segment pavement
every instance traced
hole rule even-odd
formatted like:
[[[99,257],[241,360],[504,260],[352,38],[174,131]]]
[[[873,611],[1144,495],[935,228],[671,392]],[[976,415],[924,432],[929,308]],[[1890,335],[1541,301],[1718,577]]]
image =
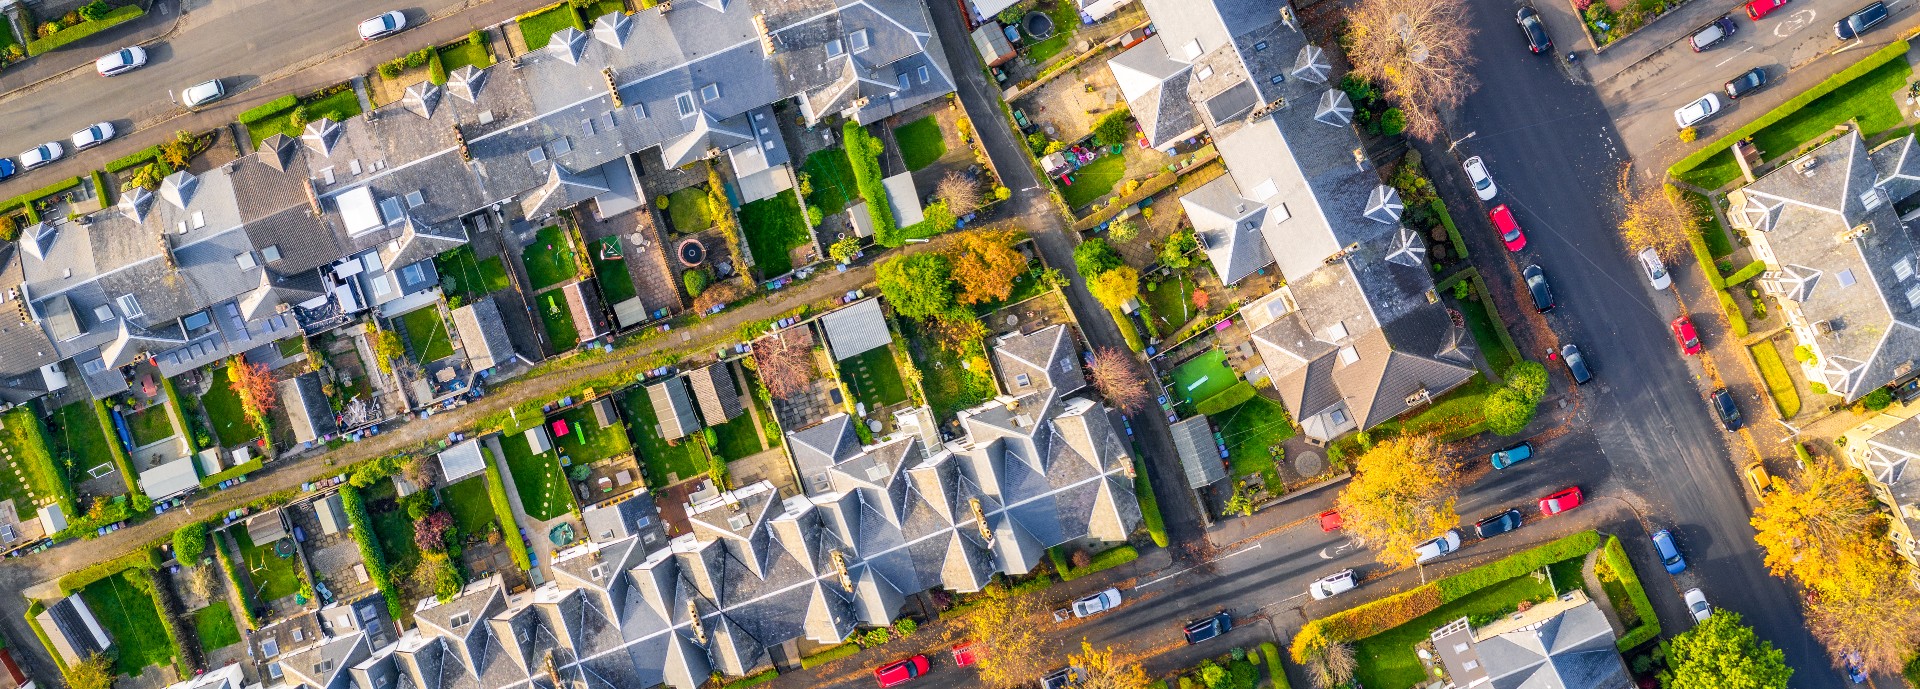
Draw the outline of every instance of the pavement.
[[[102,121],[113,123],[120,134],[113,140],[0,183],[0,199],[26,193],[68,176],[82,176],[103,168],[107,162],[164,141],[180,130],[203,131],[231,124],[242,111],[290,93],[304,94],[369,73],[379,64],[421,48],[457,41],[473,30],[488,27],[545,4],[552,0],[415,0],[402,10],[417,27],[370,44],[359,40],[355,29],[360,20],[395,8],[389,0],[158,0],[151,11],[128,28],[117,27],[9,70],[0,79],[0,120],[10,124],[0,130],[0,155],[13,155],[49,141],[65,142],[72,133]],[[92,68],[93,60],[122,46],[143,44],[150,55],[147,67],[112,78],[100,77]],[[217,77],[230,92],[226,99],[193,112],[176,103],[179,90]]]

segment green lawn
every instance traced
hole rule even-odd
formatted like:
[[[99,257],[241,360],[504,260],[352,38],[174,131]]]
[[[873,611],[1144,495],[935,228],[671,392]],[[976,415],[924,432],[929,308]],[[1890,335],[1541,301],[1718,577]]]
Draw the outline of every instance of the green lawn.
[[[1490,317],[1481,298],[1459,301],[1463,317],[1488,364],[1495,372],[1504,374],[1507,369],[1516,362],[1514,356],[1505,346],[1497,330],[1501,326]]]
[[[938,420],[953,419],[956,412],[970,408],[993,398],[998,392],[980,344],[976,342],[965,344],[971,355],[964,357],[956,350],[941,346],[938,341],[909,320],[903,319],[901,323],[902,334],[909,342],[915,365],[921,372],[921,384],[927,402]]]
[[[560,290],[545,292],[538,297],[540,316],[547,335],[557,350],[562,352],[570,350],[578,344],[578,334],[571,311]]]
[[[691,234],[704,230],[713,226],[711,201],[704,185],[681,189],[669,194],[667,211],[675,232],[683,234]]]
[[[911,171],[918,171],[935,162],[946,153],[946,144],[938,122],[933,115],[928,115],[905,125],[895,128],[894,133],[907,167]]]
[[[288,337],[275,343],[280,355],[284,357],[292,357],[305,352],[305,343],[303,337]]]
[[[10,472],[0,472],[0,500],[14,500],[16,509],[23,515],[31,515],[38,498],[57,502],[56,496],[61,495],[62,466],[56,459],[60,440],[56,437],[50,440],[44,432],[45,428],[28,406],[21,406],[0,415],[0,442],[14,453],[15,466],[20,472],[19,478],[14,478]],[[84,423],[93,423],[92,402],[82,402],[88,409]],[[68,468],[67,472],[83,472],[88,465]],[[110,457],[102,455],[96,463],[112,461]],[[56,421],[62,416],[64,409],[56,413]],[[97,423],[92,434],[99,436]]]
[[[459,296],[463,302],[470,303],[478,298],[509,287],[510,281],[503,262],[498,255],[482,260],[477,260],[471,245],[464,245],[458,248],[435,257],[435,267],[441,278],[443,288],[449,296]]]
[[[373,511],[371,517],[374,531],[379,539],[381,548],[391,569],[396,572],[411,572],[419,563],[420,553],[414,539],[415,532],[413,523],[408,516],[397,509],[391,509],[384,511]],[[485,480],[479,481],[484,491]],[[461,516],[455,513],[456,522]],[[380,482],[390,486],[391,482]]]
[[[607,237],[589,245],[590,257],[593,263],[596,278],[607,304],[614,305],[636,297],[637,293],[625,259],[620,252],[619,239],[615,237]],[[603,249],[609,245],[619,258],[602,258]]]
[[[482,476],[467,478],[441,490],[442,497],[454,518],[456,524],[464,534],[485,534],[496,519],[487,487],[487,480]]]
[[[528,515],[539,520],[547,520],[570,512],[574,505],[571,491],[553,452],[534,454],[523,434],[513,434],[502,437],[502,448],[523,507]]]
[[[210,387],[210,391],[199,400],[213,426],[213,430],[221,446],[229,448],[239,447],[260,438],[258,427],[247,419],[238,396],[228,383],[228,368],[223,365],[210,371],[215,381]]]
[[[590,407],[582,406],[562,413],[557,418],[566,420],[569,428],[568,436],[553,439],[556,447],[575,464],[590,463],[627,453],[632,447],[623,423],[616,420],[606,428],[601,429]]]
[[[1053,20],[1056,33],[1048,39],[1031,43],[1026,52],[1026,57],[1035,64],[1044,63],[1062,51],[1069,43],[1075,31],[1080,26],[1077,4],[1070,2],[1057,2],[1050,14]]]
[[[86,471],[95,466],[113,461],[112,451],[108,443],[118,441],[111,440],[103,433],[94,404],[90,401],[79,401],[57,409],[51,414],[47,436],[55,466],[64,469],[64,475],[76,482],[84,479]],[[0,494],[8,498],[18,498],[11,481],[0,481]],[[9,436],[6,443],[8,447],[19,448],[27,446],[25,442]],[[10,430],[12,426],[16,417],[10,416],[5,420]],[[53,493],[40,489],[34,493],[49,495]],[[34,464],[28,461],[24,466],[31,468]],[[16,506],[24,508],[25,504],[16,502]],[[25,503],[33,502],[30,497]]]
[[[350,88],[337,93],[311,101],[303,100],[310,121],[317,121],[324,116],[336,122],[342,122],[361,113],[358,97]],[[246,125],[253,142],[257,146],[259,142],[273,135],[282,133],[297,138],[304,132],[304,126],[295,127],[292,120],[293,112],[291,108],[281,114],[263,119]]]
[[[743,411],[740,415],[720,425],[712,426],[716,442],[713,448],[714,454],[724,461],[731,461],[755,454],[765,449],[760,440],[756,422],[752,414]]]
[[[1735,249],[1726,230],[1714,212],[1711,201],[1707,196],[1684,190],[1682,194],[1698,219],[1700,232],[1708,247],[1711,257],[1718,258],[1730,255]]]
[[[1061,188],[1063,197],[1070,208],[1077,209],[1092,203],[1112,191],[1125,175],[1125,160],[1123,155],[1105,155],[1071,173],[1073,184]]]
[[[1414,644],[1427,639],[1434,629],[1459,618],[1486,619],[1514,611],[1522,600],[1543,601],[1554,594],[1548,583],[1535,580],[1531,575],[1524,575],[1479,590],[1425,615],[1376,635],[1352,643],[1358,663],[1356,678],[1369,689],[1407,689],[1425,680],[1425,671],[1414,651]]]
[[[450,73],[462,67],[471,65],[480,68],[490,67],[494,63],[494,59],[485,45],[475,45],[463,40],[439,48],[443,67]]]
[[[521,19],[517,22],[528,50],[538,50],[547,46],[552,35],[566,28],[575,26],[576,12],[568,3],[560,3],[550,10]],[[582,17],[587,21],[591,21],[592,17]]]
[[[171,664],[173,657],[173,648],[152,597],[133,586],[127,579],[128,574],[123,571],[87,586],[80,593],[99,623],[113,640],[114,671],[118,674],[138,676],[146,666]]]
[[[621,0],[598,0],[581,9],[583,19],[591,26],[594,21],[600,17],[613,12],[626,12],[626,3]],[[641,9],[651,6],[643,1]]]
[[[1180,365],[1171,374],[1174,383],[1173,392],[1184,396],[1189,404],[1197,403],[1223,391],[1238,381],[1240,377],[1226,364],[1224,351],[1213,349]]]
[[[209,652],[238,643],[241,639],[230,605],[226,600],[219,600],[193,613],[195,629],[203,652]]]
[[[162,441],[174,435],[175,431],[164,405],[154,405],[142,411],[126,415],[126,421],[136,447],[141,447]]]
[[[1259,394],[1240,405],[1211,417],[1228,445],[1229,460],[1234,478],[1257,472],[1263,474],[1267,484],[1277,492],[1282,485],[1275,467],[1276,456],[1273,449],[1296,434],[1297,430],[1286,409],[1280,404]]]
[[[707,457],[694,436],[681,439],[678,445],[669,445],[659,434],[657,417],[644,387],[636,386],[618,400],[632,423],[631,430],[641,461],[646,465],[650,486],[657,487],[665,486],[671,481],[682,480],[704,473],[708,465]]]
[[[413,352],[419,362],[432,362],[453,354],[453,348],[445,321],[441,318],[437,305],[410,311],[400,317],[401,326],[405,332],[409,350]]]
[[[1801,404],[1794,383],[1777,349],[1771,341],[1763,341],[1748,348],[1755,361],[1777,410],[1783,419],[1791,419],[1800,412]]]
[[[808,204],[819,207],[825,215],[832,215],[842,212],[846,207],[860,198],[853,176],[852,166],[844,149],[835,148],[817,151],[807,157],[801,173],[808,176],[812,192],[807,199]]]
[[[1154,327],[1164,336],[1171,336],[1196,315],[1197,311],[1191,298],[1191,293],[1195,288],[1195,283],[1182,271],[1171,280],[1164,281],[1150,291],[1142,284],[1141,299],[1152,316]]]
[[[1752,139],[1765,157],[1770,158],[1791,153],[1795,148],[1826,133],[1838,124],[1857,118],[1861,129],[1868,136],[1899,125],[1904,119],[1894,95],[1903,86],[1911,70],[1906,60],[1896,59],[1845,84],[1771,125],[1755,133]]]
[[[865,403],[868,414],[892,404],[907,401],[908,395],[889,346],[873,349],[840,362],[841,377],[857,402]]]
[[[0,16],[0,52],[2,52],[9,46],[19,44],[14,34],[11,21],[6,16]]]
[[[260,601],[264,603],[297,593],[301,587],[296,570],[297,564],[292,557],[283,558],[278,555],[273,543],[254,545],[244,527],[237,527],[230,530],[241,550],[241,561],[237,563],[253,584]]]
[[[786,190],[772,197],[744,205],[739,209],[739,219],[744,236],[756,264],[755,269],[762,278],[771,278],[792,271],[791,250],[809,243],[812,238],[805,224],[795,190]]]
[[[578,277],[578,266],[565,231],[557,226],[549,226],[538,231],[534,242],[525,248],[522,256],[533,291],[574,280]]]

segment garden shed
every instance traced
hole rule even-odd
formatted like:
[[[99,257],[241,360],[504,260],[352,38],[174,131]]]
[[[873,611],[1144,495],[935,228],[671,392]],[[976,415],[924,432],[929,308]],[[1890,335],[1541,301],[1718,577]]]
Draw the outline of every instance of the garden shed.
[[[140,473],[139,480],[142,492],[157,501],[167,499],[195,488],[199,487],[199,476],[194,467],[194,461],[190,458],[181,458],[173,461],[157,465]]]
[[[1191,488],[1199,489],[1224,479],[1226,475],[1208,418],[1204,415],[1195,415],[1171,425],[1170,429],[1176,450],[1186,474],[1187,482]]]
[[[485,460],[477,440],[470,439],[441,452],[438,456],[445,484],[450,485],[462,479],[485,471]],[[534,431],[540,431],[544,439],[544,430],[537,427],[529,431],[528,438],[531,446]]]
[[[550,436],[544,425],[538,425],[525,431],[524,436],[532,453],[539,454],[551,451],[553,447]]]
[[[252,543],[259,545],[272,543],[287,537],[288,532],[279,510],[275,509],[254,516],[246,520],[245,525],[248,536]]]
[[[823,316],[821,322],[828,345],[836,361],[843,361],[880,347],[887,346],[891,341],[891,336],[877,297],[871,297],[838,309]]]

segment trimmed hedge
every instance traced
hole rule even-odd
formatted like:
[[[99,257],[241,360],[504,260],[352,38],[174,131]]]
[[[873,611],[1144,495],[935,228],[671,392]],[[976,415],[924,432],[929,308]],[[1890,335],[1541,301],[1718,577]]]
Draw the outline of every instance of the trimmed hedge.
[[[891,238],[899,228],[883,183],[884,178],[879,160],[884,151],[884,143],[869,133],[856,121],[848,121],[843,128],[843,142],[859,194],[865,201],[874,226],[877,241],[886,246],[898,246],[900,242],[886,243],[882,238]]]
[[[143,547],[109,560],[95,563],[85,568],[64,575],[57,582],[62,592],[69,595],[91,584],[128,569],[158,569],[163,561],[158,551],[149,547]]]
[[[1068,581],[1112,568],[1137,559],[1139,555],[1137,549],[1128,543],[1101,552],[1093,556],[1088,566],[1084,568],[1073,567],[1062,549],[1058,546],[1048,549],[1049,555],[1052,559],[1057,573],[1062,581]]]
[[[346,511],[353,537],[359,549],[369,577],[386,599],[390,614],[396,622],[404,618],[405,606],[401,599],[402,592],[394,581],[383,551],[373,528],[364,500],[356,486],[349,482],[339,488],[343,507]]]
[[[1794,447],[1796,458],[1803,464],[1810,464],[1814,461],[1812,456],[1803,443],[1795,443]]]
[[[1156,547],[1166,548],[1169,542],[1162,514],[1157,505],[1157,498],[1152,489],[1151,483],[1137,458],[1135,464],[1134,490],[1142,512],[1142,521]]]
[[[210,489],[216,487],[220,482],[246,475],[263,468],[263,459],[257,458],[206,477],[199,482],[202,487]]]
[[[1602,546],[1602,539],[1596,531],[1588,530],[1521,552],[1503,559],[1435,582],[1447,601],[1457,600],[1480,589],[1526,574],[1549,564],[1585,554]]]
[[[248,626],[248,631],[257,630],[262,626],[255,610],[248,600],[241,578],[230,554],[227,549],[228,538],[218,533],[213,534],[214,542],[212,549],[226,577],[234,598],[240,603],[237,607]]]
[[[1749,123],[1725,135],[1677,162],[1668,169],[1669,176],[1680,177],[1704,164],[1709,159],[1725,151],[1736,142],[1747,138],[1796,112],[1808,104],[1888,62],[1904,57],[1911,47],[1903,40],[1891,44],[1853,64]]]
[[[1195,411],[1200,414],[1207,415],[1217,414],[1232,409],[1253,398],[1257,393],[1253,386],[1245,381],[1241,380],[1228,388],[1195,404]]]
[[[719,684],[720,689],[743,689],[768,682],[778,677],[779,673],[777,668],[770,668],[764,671]]]
[[[33,40],[27,43],[26,52],[30,55],[38,55],[57,49],[111,27],[137,18],[145,14],[145,10],[137,5],[127,5],[112,10],[99,20],[83,22],[56,32],[50,36]]]
[[[530,571],[532,567],[528,553],[528,548],[521,534],[497,464],[489,457],[486,463],[486,478],[490,500],[502,530],[506,545],[515,565],[526,571]]]
[[[236,119],[243,124],[251,124],[280,114],[285,111],[294,107],[298,104],[298,98],[293,94],[287,94],[242,112]]]
[[[1763,261],[1755,260],[1740,269],[1730,276],[1725,277],[1724,283],[1728,286],[1735,286],[1743,283],[1758,275],[1767,268]]]
[[[203,449],[192,431],[192,427],[188,422],[182,402],[183,398],[178,394],[171,378],[162,376],[162,387],[168,398],[167,409],[172,420],[180,430],[189,448],[189,456],[196,456]]]
[[[101,170],[95,170],[90,173],[90,178],[95,191],[99,198],[103,208],[108,207],[113,205],[114,197],[114,190],[108,187],[105,175]]]
[[[1145,344],[1141,339],[1137,327],[1129,316],[1118,308],[1108,307],[1109,312],[1130,350],[1137,353],[1145,351]]]
[[[1661,628],[1653,607],[1617,536],[1609,536],[1602,548],[1600,559],[1615,574],[1626,589],[1631,603],[1642,621],[1642,625],[1629,631],[1617,641],[1617,648],[1624,652],[1660,635]],[[1620,603],[1614,600],[1616,606]]]
[[[1740,309],[1729,293],[1723,289],[1717,292],[1719,303],[1729,323],[1730,330],[1735,337],[1745,337],[1749,331],[1748,325]]]
[[[1432,202],[1432,208],[1446,230],[1451,244],[1457,258],[1463,260],[1469,257],[1468,248],[1464,239],[1459,232],[1446,207],[1442,200],[1435,198]]]
[[[863,649],[855,643],[844,643],[801,658],[801,668],[810,669],[856,654]]]
[[[1717,290],[1726,288],[1726,282],[1712,256],[1711,251],[1702,235],[1698,233],[1694,233],[1689,236],[1689,243],[1699,266],[1711,286]]]
[[[109,162],[104,166],[107,173],[117,173],[147,164],[160,156],[161,146],[155,145]]]
[[[1277,645],[1269,641],[1260,643],[1260,651],[1272,681],[1272,686],[1276,689],[1291,689],[1290,684],[1280,659]]]
[[[1485,309],[1503,348],[1509,355],[1510,359],[1517,362],[1525,360],[1507,327],[1507,322],[1499,312],[1497,304],[1491,297],[1491,292],[1477,268],[1468,268],[1466,272],[1470,272],[1469,277],[1477,295],[1481,295],[1480,302]],[[1502,376],[1507,372],[1501,371]]]

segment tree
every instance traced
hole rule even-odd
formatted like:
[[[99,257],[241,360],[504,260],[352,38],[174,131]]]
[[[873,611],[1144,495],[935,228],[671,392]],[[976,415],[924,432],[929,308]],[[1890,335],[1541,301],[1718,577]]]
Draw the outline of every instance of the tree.
[[[448,550],[448,540],[455,532],[452,515],[445,511],[437,511],[427,514],[425,518],[414,523],[416,544],[423,552],[442,552]]]
[[[65,677],[69,689],[111,689],[117,678],[113,670],[111,661],[104,654],[96,653],[89,656],[83,661],[68,668]]]
[[[1347,686],[1351,681],[1357,668],[1357,659],[1351,645],[1344,643],[1330,643],[1316,651],[1309,659],[1305,666],[1311,682],[1320,689],[1330,689]]]
[[[1861,667],[1870,674],[1900,674],[1913,648],[1920,644],[1920,593],[1905,581],[1905,564],[1881,540],[1870,555],[1850,557],[1840,564],[1848,585],[1827,587],[1810,593],[1805,604],[1808,627],[1838,662],[1849,652],[1858,652]]]
[[[1797,483],[1781,481],[1774,492],[1756,508],[1750,522],[1756,532],[1755,539],[1765,552],[1765,563],[1774,574],[1793,577],[1810,588],[1824,590],[1847,586],[1849,569],[1856,558],[1875,557],[1880,547],[1876,535],[1884,530],[1884,520],[1864,479],[1858,472],[1829,461],[1811,461]]]
[[[695,312],[703,315],[711,313],[716,307],[722,306],[747,295],[749,290],[740,279],[727,279],[710,285],[692,301]]]
[[[176,559],[180,564],[190,566],[197,565],[205,554],[207,537],[206,524],[202,522],[194,522],[178,529],[173,534],[172,541]]]
[[[1073,253],[1075,265],[1082,276],[1088,279],[1124,264],[1123,260],[1104,238],[1097,237],[1085,241],[1076,247]]]
[[[1011,592],[1004,584],[995,583],[984,588],[973,603],[974,608],[954,621],[950,629],[953,635],[978,645],[981,652],[976,665],[979,669],[978,682],[989,689],[1010,689],[1024,685],[1050,668],[1049,659],[1044,653],[1038,617],[1043,611],[1042,603],[1032,594]]]
[[[393,362],[405,356],[404,346],[396,332],[379,328],[376,321],[370,321],[369,326],[371,330],[372,343],[379,369],[385,374],[393,375]]]
[[[278,405],[277,391],[271,373],[266,364],[248,364],[242,356],[234,356],[228,367],[231,388],[239,398],[243,410],[247,417],[258,425],[265,425],[270,411]]]
[[[1793,671],[1784,661],[1784,654],[1756,635],[1752,628],[1744,625],[1738,613],[1722,609],[1715,610],[1708,620],[1673,638],[1668,653],[1668,670],[1660,674],[1663,689],[1785,689]]]
[[[1123,265],[1100,273],[1089,280],[1088,289],[1095,298],[1110,308],[1118,308],[1127,301],[1136,297],[1139,291],[1138,272],[1131,267]]]
[[[10,243],[16,241],[21,233],[21,229],[17,221],[13,215],[0,215],[0,242],[6,242]]]
[[[1092,383],[1111,406],[1129,415],[1143,408],[1152,397],[1148,384],[1134,359],[1126,353],[1116,348],[1106,346],[1095,353],[1091,370]]]
[[[948,209],[957,216],[963,216],[976,210],[982,205],[983,197],[979,183],[968,179],[962,172],[954,171],[946,174],[936,185],[936,195],[947,202]]]
[[[1354,476],[1338,498],[1338,508],[1343,516],[1343,527],[1357,543],[1376,549],[1378,561],[1398,568],[1413,564],[1413,545],[1438,535],[1458,523],[1453,482],[1456,471],[1451,459],[1441,454],[1437,440],[1432,435],[1402,435],[1380,440],[1354,461]]]
[[[1004,300],[1011,295],[1014,281],[1029,269],[1028,258],[1013,248],[1021,236],[1011,230],[964,233],[947,253],[951,266],[951,276],[959,288],[957,298],[960,303],[969,305]]]
[[[1189,267],[1192,263],[1192,259],[1189,254],[1198,249],[1198,242],[1192,230],[1188,229],[1176,233],[1168,238],[1162,246],[1159,255],[1160,262],[1169,268],[1182,269]]]
[[[1514,435],[1522,432],[1533,419],[1539,402],[1547,390],[1548,380],[1544,366],[1534,361],[1523,361],[1509,368],[1506,375],[1507,385],[1487,397],[1483,404],[1483,411],[1490,430],[1499,435]]]
[[[1210,304],[1210,297],[1209,293],[1201,290],[1195,290],[1191,293],[1190,298],[1196,310],[1205,312]]]
[[[773,397],[784,399],[807,389],[815,375],[812,334],[809,328],[789,328],[753,341],[752,350],[759,378]]]
[[[860,245],[857,237],[849,235],[833,243],[829,248],[829,255],[838,263],[846,264],[851,262],[856,254],[860,253]]]
[[[707,287],[710,281],[710,277],[704,269],[690,269],[682,273],[684,287],[689,295],[697,298]]]
[[[903,316],[922,320],[939,315],[953,303],[953,281],[949,259],[940,253],[923,252],[891,258],[879,264],[877,275],[878,286],[896,312]]]
[[[1626,248],[1632,253],[1651,247],[1664,259],[1676,259],[1688,250],[1691,239],[1698,231],[1698,219],[1678,188],[1670,184],[1656,186],[1634,183],[1631,164],[1622,165],[1617,183],[1617,190],[1623,205],[1619,228]]]
[[[1386,96],[1404,111],[1407,131],[1417,137],[1429,140],[1441,131],[1437,110],[1457,106],[1473,86],[1469,50],[1474,34],[1466,17],[1465,3],[1460,0],[1364,0],[1348,12],[1347,52],[1356,72],[1383,87]]]
[[[1132,241],[1138,234],[1139,228],[1137,224],[1127,219],[1113,220],[1108,228],[1107,236],[1111,241],[1124,243]]]
[[[1147,676],[1135,657],[1117,654],[1110,646],[1102,650],[1095,650],[1091,643],[1083,639],[1081,653],[1069,655],[1068,665],[1081,670],[1081,674],[1074,676],[1069,686],[1078,689],[1146,689],[1150,683]]]
[[[1135,130],[1130,110],[1124,106],[1101,117],[1093,127],[1093,135],[1099,145],[1104,147],[1126,144],[1132,140]]]

